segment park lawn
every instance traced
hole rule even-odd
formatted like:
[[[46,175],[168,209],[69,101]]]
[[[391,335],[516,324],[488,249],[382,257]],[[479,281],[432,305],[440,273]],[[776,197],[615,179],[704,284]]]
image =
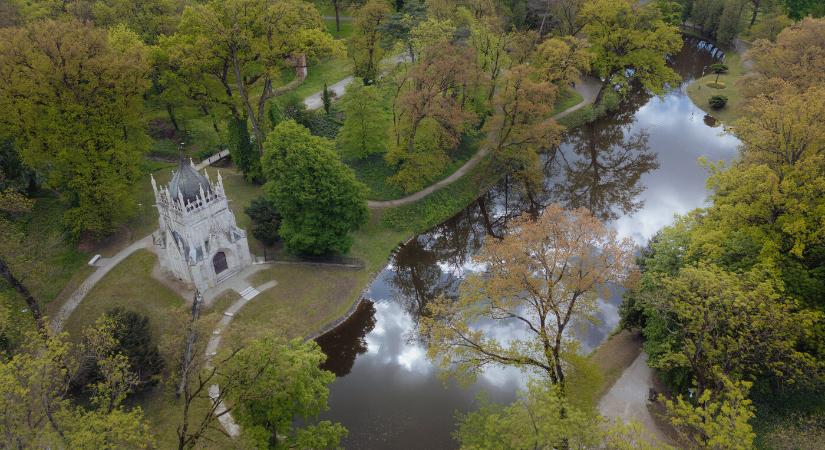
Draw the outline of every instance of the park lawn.
[[[719,82],[726,86],[720,90],[707,85],[716,80],[716,75],[711,73],[690,83],[687,87],[687,92],[693,103],[706,112],[729,126],[741,116],[744,101],[737,82],[746,74],[742,62],[741,55],[733,52],[727,54],[725,62],[729,68],[729,72],[719,75]],[[707,102],[712,95],[725,95],[728,99],[727,105],[719,110],[712,109]]]
[[[328,31],[334,38],[339,39],[345,39],[350,37],[354,29],[352,20],[344,20],[344,15],[341,16],[340,25],[340,31],[336,30],[336,23],[333,12],[333,17],[323,18]]]
[[[579,93],[574,90],[570,88],[565,88],[560,91],[556,100],[554,109],[551,115],[555,115],[565,110],[582,102],[583,98]]]
[[[287,338],[306,337],[341,316],[351,305],[360,285],[369,277],[366,271],[332,267],[316,267],[288,264],[274,264],[250,276],[250,282],[254,287],[272,280],[277,281],[277,285],[262,292],[237,313],[231,327],[240,328],[243,335],[249,337],[273,331],[284,334]]]
[[[122,307],[145,315],[149,318],[152,335],[158,341],[162,335],[171,333],[173,321],[169,320],[169,315],[184,308],[185,300],[179,295],[152,277],[151,272],[157,261],[157,256],[147,250],[138,250],[115,267],[90,291],[65,323],[64,329],[74,340],[79,337],[84,327],[94,324],[98,317],[115,307]]]
[[[318,92],[322,91],[325,83],[330,86],[338,82],[351,75],[353,70],[352,63],[344,54],[337,57],[328,57],[314,63],[310,62],[307,75],[303,83],[289,94],[303,99]]]
[[[396,171],[386,163],[383,154],[373,154],[364,159],[344,161],[354,170],[357,178],[369,188],[368,199],[373,200],[392,200],[404,197],[408,194],[400,187],[390,182],[389,178],[395,175]],[[456,148],[450,155],[452,160],[428,185],[433,184],[451,175],[468,161],[478,150],[481,138],[475,135],[465,135]]]

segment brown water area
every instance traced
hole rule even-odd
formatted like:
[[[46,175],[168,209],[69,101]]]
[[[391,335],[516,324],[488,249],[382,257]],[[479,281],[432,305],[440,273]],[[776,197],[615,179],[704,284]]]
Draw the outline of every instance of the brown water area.
[[[599,121],[570,131],[558,149],[549,149],[543,159],[545,176],[544,189],[538,195],[524,196],[506,178],[457,215],[399,248],[370,287],[366,301],[351,319],[317,340],[329,358],[325,366],[339,377],[331,386],[330,409],[321,418],[341,422],[350,432],[342,445],[356,449],[431,449],[454,448],[455,413],[474,410],[479,393],[494,401],[511,402],[529,375],[512,368],[488,368],[469,388],[443,381],[426,356],[426,349],[415,337],[415,325],[427,302],[439,295],[453,295],[464,276],[479,269],[471,261],[487,236],[503,236],[510,220],[526,211],[536,213],[553,202],[572,208],[585,206],[616,229],[620,236],[628,236],[642,246],[658,229],[673,222],[674,216],[704,205],[706,171],[696,162],[701,155],[712,161],[735,158],[738,141],[693,104],[683,91],[684,83],[700,76],[721,52],[701,41],[686,39],[684,49],[670,61],[683,78],[683,83],[659,98],[639,91],[625,101],[620,110]],[[610,297],[599,299],[598,323],[578,324],[574,333],[585,353],[597,346],[618,324],[617,308],[621,300],[621,290],[613,287]],[[523,332],[519,323],[481,323],[476,325],[504,339],[520,336]]]

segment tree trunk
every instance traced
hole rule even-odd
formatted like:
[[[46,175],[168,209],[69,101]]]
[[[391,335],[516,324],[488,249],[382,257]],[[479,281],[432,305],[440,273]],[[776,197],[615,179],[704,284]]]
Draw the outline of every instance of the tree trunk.
[[[336,31],[340,33],[340,15],[339,11],[340,7],[339,4],[339,0],[333,0],[333,4],[335,12],[336,27]]]
[[[748,29],[751,29],[755,23],[755,21],[757,17],[760,5],[760,1],[754,1],[752,0],[753,8],[752,16],[750,21],[749,24]]]
[[[263,156],[263,141],[264,139],[263,132],[260,128],[255,112],[250,103],[248,95],[245,88],[243,78],[237,56],[233,50],[232,57],[233,69],[235,73],[237,86],[239,94],[244,105],[252,125],[256,140],[256,144],[260,156]]]
[[[177,121],[176,118],[173,107],[170,103],[166,103],[166,110],[170,120],[172,123],[176,131],[179,131],[179,126]]]
[[[31,311],[38,329],[41,331],[45,331],[45,326],[43,322],[42,314],[38,303],[31,293],[12,272],[11,269],[3,258],[0,258],[0,276],[8,282],[10,286],[14,288],[24,299],[28,307]]]

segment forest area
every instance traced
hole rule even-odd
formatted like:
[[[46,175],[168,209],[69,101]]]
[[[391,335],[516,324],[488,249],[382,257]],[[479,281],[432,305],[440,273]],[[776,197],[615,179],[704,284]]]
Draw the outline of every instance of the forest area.
[[[522,370],[527,384],[512,404],[479,401],[472,412],[456,413],[455,446],[465,449],[579,448],[816,449],[825,441],[825,4],[816,0],[69,0],[0,0],[0,448],[339,448],[348,431],[343,424],[323,419],[335,374],[323,368],[327,356],[305,330],[316,324],[286,322],[265,331],[240,324],[216,352],[207,346],[221,315],[217,305],[199,314],[189,301],[147,284],[137,287],[137,301],[168,306],[155,316],[119,303],[62,331],[53,320],[66,296],[93,272],[85,263],[91,254],[115,252],[158,227],[148,177],[169,177],[175,165],[229,151],[236,212],[254,240],[253,250],[295,258],[364,259],[367,270],[344,280],[349,291],[323,295],[358,296],[400,243],[452,216],[505,176],[519,194],[533,200],[544,188],[543,162],[556,155],[568,131],[614,114],[638,91],[661,97],[682,81],[669,62],[682,49],[684,36],[699,36],[724,49],[728,60],[704,68],[738,97],[696,106],[726,112],[724,129],[741,143],[731,162],[705,160],[707,200],[703,206],[676,217],[643,246],[621,237],[600,212],[552,203],[515,217],[506,235],[489,237],[472,261],[485,270],[467,276],[453,295],[441,295],[424,305],[413,336],[445,379],[471,384],[489,366]],[[658,441],[639,421],[604,418],[596,406],[605,378],[571,333],[576,321],[591,321],[607,285],[622,286],[619,332],[641,333],[646,360],[665,389],[651,396],[671,442]],[[151,255],[141,253],[115,269],[123,279],[142,280],[129,264],[155,265]],[[511,340],[477,326],[480,322],[522,327],[524,333]],[[295,271],[296,283],[312,284],[316,268]],[[458,173],[461,177],[416,200],[415,195]],[[227,418],[242,430],[233,434]]]

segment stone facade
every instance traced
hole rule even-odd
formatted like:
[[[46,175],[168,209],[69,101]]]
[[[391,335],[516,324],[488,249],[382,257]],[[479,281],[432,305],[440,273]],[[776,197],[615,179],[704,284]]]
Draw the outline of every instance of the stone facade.
[[[154,236],[161,267],[172,276],[203,292],[252,264],[245,231],[237,227],[234,214],[229,208],[220,172],[215,183],[211,182],[206,171],[201,175],[191,163],[181,162],[178,171],[174,172],[169,186],[158,187],[154,178],[151,179],[159,215],[159,229]]]

